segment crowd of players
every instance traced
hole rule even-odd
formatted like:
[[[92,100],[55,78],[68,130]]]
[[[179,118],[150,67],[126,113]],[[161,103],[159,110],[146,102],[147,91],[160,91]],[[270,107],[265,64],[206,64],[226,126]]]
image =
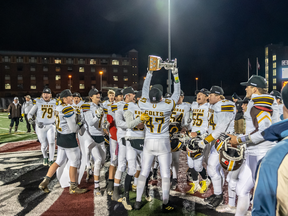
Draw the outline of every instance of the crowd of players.
[[[229,212],[238,215],[245,215],[251,202],[250,190],[255,186],[257,166],[268,151],[276,145],[276,141],[269,141],[264,139],[263,131],[278,121],[283,117],[282,111],[281,95],[274,91],[273,95],[266,93],[267,82],[263,77],[254,75],[246,82],[240,84],[246,87],[246,95],[242,107],[244,111],[245,127],[244,133],[238,133],[234,131],[234,121],[236,113],[235,103],[225,99],[223,89],[218,86],[213,86],[208,90],[204,88],[196,92],[196,101],[191,104],[183,102],[184,93],[181,89],[178,74],[178,69],[174,68],[172,72],[174,79],[174,93],[162,96],[163,88],[159,85],[149,86],[154,72],[148,71],[143,86],[142,91],[136,92],[130,87],[116,91],[108,90],[108,101],[101,102],[101,92],[94,88],[89,91],[89,102],[83,101],[79,93],[72,94],[68,89],[61,92],[58,99],[52,99],[51,91],[47,88],[43,89],[42,97],[34,100],[34,105],[28,114],[29,123],[36,123],[36,132],[41,145],[43,156],[43,164],[51,166],[38,188],[49,194],[48,185],[52,176],[57,172],[57,177],[62,187],[70,186],[69,190],[70,194],[85,193],[87,189],[82,189],[78,187],[85,169],[87,182],[93,175],[94,179],[94,196],[101,196],[99,181],[100,171],[104,164],[107,154],[105,144],[109,142],[110,162],[107,192],[115,201],[122,202],[127,210],[140,209],[143,192],[146,200],[151,201],[148,190],[148,181],[151,176],[155,179],[159,165],[162,183],[162,211],[172,212],[175,208],[169,201],[169,191],[177,189],[177,180],[180,151],[186,151],[188,167],[187,174],[187,180],[191,188],[187,193],[192,194],[196,192],[205,193],[212,182],[215,194],[205,199],[206,204],[221,212]],[[228,172],[227,180],[228,184],[229,205],[220,205],[223,201],[223,185],[225,178],[223,170]],[[121,196],[119,189],[121,177],[127,167],[127,172],[124,185],[124,194]],[[136,201],[133,206],[129,199],[129,192],[132,188],[137,194]],[[54,161],[55,141],[58,147],[56,161]],[[49,145],[49,154],[46,153]],[[238,199],[236,206],[236,194]]]

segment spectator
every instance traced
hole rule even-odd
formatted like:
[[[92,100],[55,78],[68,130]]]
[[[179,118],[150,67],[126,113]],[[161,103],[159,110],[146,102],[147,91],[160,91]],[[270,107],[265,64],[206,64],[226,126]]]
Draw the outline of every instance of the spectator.
[[[9,132],[10,134],[12,131],[12,129],[14,125],[14,121],[15,123],[15,132],[17,132],[18,127],[19,123],[19,119],[21,116],[21,104],[19,102],[18,97],[15,97],[13,102],[8,106],[8,118],[11,119],[10,127]]]
[[[242,106],[241,98],[235,93],[232,96],[233,102],[235,103],[236,109],[236,114],[234,124],[234,129],[237,134],[243,134],[245,133],[244,128],[244,116]]]
[[[27,132],[27,133],[31,132],[31,127],[27,118],[27,116],[29,112],[33,106],[33,103],[31,99],[30,95],[26,95],[25,98],[26,101],[23,103],[22,108],[22,117],[24,117],[26,122]],[[32,126],[35,132],[35,124],[36,123],[32,124]]]

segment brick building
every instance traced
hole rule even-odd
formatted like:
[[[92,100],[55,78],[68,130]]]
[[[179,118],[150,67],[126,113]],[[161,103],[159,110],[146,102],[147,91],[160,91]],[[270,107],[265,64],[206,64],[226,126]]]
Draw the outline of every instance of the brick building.
[[[21,96],[29,94],[35,97],[40,95],[44,87],[47,86],[52,90],[53,96],[65,89],[71,89],[72,92],[78,92],[83,95],[87,95],[92,85],[101,90],[101,75],[102,77],[102,87],[113,87],[124,88],[128,86],[133,86],[134,90],[138,88],[138,52],[133,49],[128,52],[127,56],[116,55],[82,54],[60,53],[21,52],[13,51],[0,51],[0,72],[1,76],[0,83],[0,97],[7,97],[16,95]]]

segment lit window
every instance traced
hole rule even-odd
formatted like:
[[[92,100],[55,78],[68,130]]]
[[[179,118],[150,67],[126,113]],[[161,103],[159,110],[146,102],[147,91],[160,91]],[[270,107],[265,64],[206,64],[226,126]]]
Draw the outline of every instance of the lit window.
[[[128,71],[127,68],[124,68],[123,71],[125,73],[129,72]]]
[[[31,84],[30,89],[34,89],[35,90],[36,89],[36,85],[32,85]]]
[[[96,64],[96,60],[94,59],[90,59],[90,64]]]
[[[276,55],[273,55],[272,57],[273,61],[276,61]]]
[[[113,80],[116,81],[118,81],[118,76],[113,76]]]
[[[276,76],[276,69],[273,69],[273,76]]]
[[[55,70],[57,71],[55,72],[60,72],[61,70],[61,69],[58,65]]]
[[[91,72],[95,72],[95,67],[91,67]]]
[[[10,75],[5,75],[5,80],[10,80]]]
[[[85,64],[85,59],[78,59],[78,64]]]
[[[55,64],[61,64],[61,59],[57,58],[55,60]]]
[[[6,70],[10,69],[10,66],[6,65],[5,64],[5,68]]]
[[[276,78],[273,78],[273,84],[276,84]]]
[[[23,62],[23,57],[17,57],[16,62],[21,63]]]
[[[18,75],[18,80],[23,80],[23,76],[22,75]]]
[[[47,71],[46,72],[48,71],[48,67],[47,66],[43,66],[43,71]]]
[[[277,89],[275,85],[273,85],[273,90],[276,90]]]
[[[79,72],[84,72],[84,67],[79,67]]]
[[[137,68],[137,66],[134,67]]]
[[[56,81],[61,80],[61,75],[56,75],[55,78]]]
[[[265,57],[268,57],[268,47],[266,47],[265,50]]]
[[[112,65],[119,65],[119,61],[117,60],[112,60]]]
[[[67,58],[66,60],[66,64],[73,64],[73,59],[71,58]]]
[[[276,68],[276,62],[273,63],[273,68]]]
[[[85,89],[85,87],[84,83],[80,83],[79,85],[79,89]]]
[[[35,75],[31,75],[30,78],[32,80],[36,80],[36,76]]]
[[[269,62],[269,59],[267,58],[265,58],[265,66],[268,66]]]
[[[124,81],[128,81],[128,77],[126,76],[124,76],[123,79]]]
[[[116,72],[114,73],[118,72],[118,69],[117,68],[113,68],[113,72]]]
[[[56,84],[56,89],[61,89],[61,85],[60,84]]]
[[[29,60],[30,63],[36,63],[37,61],[38,60],[34,57],[30,57]]]
[[[30,69],[30,71],[35,71],[36,70],[35,66],[31,66]]]
[[[5,56],[4,58],[4,62],[10,62],[10,60],[9,56]],[[11,86],[10,85],[10,87],[11,87]]]
[[[5,89],[11,89],[11,87],[10,83],[6,83],[5,85]]]

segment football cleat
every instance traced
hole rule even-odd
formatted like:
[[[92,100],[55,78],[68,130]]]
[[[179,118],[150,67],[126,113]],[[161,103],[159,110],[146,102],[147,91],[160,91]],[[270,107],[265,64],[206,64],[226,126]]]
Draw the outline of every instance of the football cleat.
[[[145,198],[148,202],[152,201],[152,198],[149,193],[149,189],[148,186],[146,186],[145,191]]]
[[[78,188],[77,184],[75,183],[70,183],[69,192],[71,194],[82,194],[88,191],[86,190],[88,189],[82,189]]]
[[[213,194],[212,195],[204,199],[204,201],[208,203],[212,201],[215,197],[217,195]]]
[[[99,196],[97,197],[102,196],[101,192],[99,187],[95,188],[94,189],[94,196]]]
[[[133,183],[132,187],[132,191],[135,192],[136,192],[137,188],[137,185],[134,185]]]
[[[114,189],[111,199],[112,200],[119,202],[122,202],[122,198],[119,193],[119,186],[114,186]]]
[[[225,213],[229,213],[234,214],[236,213],[236,208],[235,206],[225,205],[219,205],[216,209],[217,212]]]
[[[205,193],[208,189],[208,188],[211,183],[210,179],[208,177],[206,180],[200,181],[201,189],[198,191],[202,194]]]
[[[126,191],[125,193],[125,197],[122,198],[122,204],[123,204],[125,209],[130,211],[131,210],[133,209],[129,199],[129,191]]]
[[[55,161],[49,161],[48,166],[49,164],[49,168],[54,162]]]
[[[108,195],[112,196],[113,194],[113,188],[114,182],[112,181],[108,181],[107,192]]]
[[[44,178],[44,180],[40,183],[39,188],[40,189],[45,193],[49,193],[51,191],[48,189],[48,185],[50,181],[48,180],[50,179]]]
[[[176,209],[175,208],[174,206],[170,204],[170,200],[167,204],[162,204],[162,211],[165,212],[170,212]]]
[[[141,209],[141,200],[140,202],[136,201],[134,204],[134,209],[137,210]]]
[[[43,158],[43,164],[44,166],[48,166],[48,158]]]
[[[219,194],[221,195],[215,195],[215,197],[210,203],[209,201],[209,205],[210,205],[215,208],[220,205],[223,201],[223,194]]]
[[[176,181],[178,180],[173,178],[172,180],[171,189],[174,190],[176,189],[178,181]]]
[[[185,193],[192,194],[193,194],[197,191],[201,189],[200,185],[199,185],[198,180],[197,182],[193,182],[188,184],[192,186],[191,187],[190,190]]]

